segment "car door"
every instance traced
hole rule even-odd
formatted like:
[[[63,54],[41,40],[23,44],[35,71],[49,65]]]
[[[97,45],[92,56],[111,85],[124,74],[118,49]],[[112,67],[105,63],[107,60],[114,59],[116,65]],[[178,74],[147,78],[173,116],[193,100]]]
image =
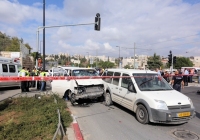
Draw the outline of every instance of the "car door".
[[[2,64],[1,75],[2,76],[8,76],[8,65],[6,64]],[[9,87],[10,83],[11,82],[4,81],[6,82],[0,82],[1,83],[1,87]]]
[[[119,72],[114,72],[114,76],[113,74],[114,78],[112,78],[112,82],[110,88],[111,86],[112,93],[113,97],[112,95],[112,100],[115,102],[119,103],[119,105],[122,100],[123,96],[119,94],[119,82],[120,78],[118,77],[122,74]]]
[[[8,71],[8,76],[12,76],[10,77],[14,76],[12,77],[17,76],[18,76],[18,70],[17,65],[11,64],[9,64],[8,67],[9,73]],[[12,81],[8,83],[11,85],[9,86],[19,86],[20,84],[20,82],[18,81]]]
[[[128,89],[128,84],[133,83],[131,77],[126,77],[131,75],[124,73],[123,72],[122,77],[120,80],[119,93],[122,97],[123,95],[123,98],[121,104],[123,106],[131,110],[133,110],[133,105],[135,101],[136,97],[136,89],[135,92],[130,92]],[[131,85],[133,85],[133,89],[135,89],[134,84]]]

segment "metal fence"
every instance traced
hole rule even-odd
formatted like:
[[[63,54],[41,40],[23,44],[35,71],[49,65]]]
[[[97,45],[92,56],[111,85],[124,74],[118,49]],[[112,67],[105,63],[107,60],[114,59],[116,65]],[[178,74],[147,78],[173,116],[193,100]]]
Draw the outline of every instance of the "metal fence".
[[[63,140],[64,135],[65,136],[66,135],[61,121],[61,117],[59,109],[57,109],[58,117],[58,122],[56,131],[52,140],[55,140],[58,134],[59,135],[60,135]],[[57,105],[57,101],[54,97],[54,101]]]

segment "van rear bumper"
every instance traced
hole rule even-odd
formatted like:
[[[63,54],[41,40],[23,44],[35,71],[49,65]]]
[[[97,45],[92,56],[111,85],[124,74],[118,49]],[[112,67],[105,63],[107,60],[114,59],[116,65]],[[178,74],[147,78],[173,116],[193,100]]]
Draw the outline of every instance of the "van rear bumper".
[[[173,124],[179,124],[187,122],[191,119],[195,117],[196,114],[194,109],[193,108],[187,109],[182,109],[178,110],[180,109],[172,110],[159,110],[151,108],[152,121],[151,119],[150,121],[157,123]],[[184,112],[190,112],[190,116],[178,117],[178,113],[182,113]]]

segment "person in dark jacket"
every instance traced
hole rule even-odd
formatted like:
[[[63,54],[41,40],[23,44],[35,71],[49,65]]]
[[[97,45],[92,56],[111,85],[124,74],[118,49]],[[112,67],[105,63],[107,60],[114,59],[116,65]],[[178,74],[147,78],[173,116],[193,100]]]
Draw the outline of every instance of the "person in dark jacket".
[[[184,88],[184,85],[183,76],[180,75],[178,71],[176,71],[175,74],[172,79],[172,84],[174,89],[180,92],[181,92],[181,88]]]

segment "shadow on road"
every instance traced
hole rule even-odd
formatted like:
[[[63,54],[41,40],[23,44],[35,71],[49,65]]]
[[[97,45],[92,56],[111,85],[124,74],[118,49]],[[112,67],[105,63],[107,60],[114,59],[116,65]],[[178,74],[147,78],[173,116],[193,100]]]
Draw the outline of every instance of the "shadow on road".
[[[200,119],[200,113],[196,111],[196,117]]]
[[[109,106],[109,108],[110,108],[114,109],[112,108],[117,109],[115,108],[122,110],[127,113],[133,116],[133,118],[134,116],[137,121],[136,114],[134,112],[116,103],[114,103],[113,106]],[[186,123],[178,124],[170,124],[156,123],[151,123],[151,121],[148,125],[156,126],[167,127],[165,126],[169,127],[180,126],[185,124]],[[200,113],[197,112],[195,113],[198,113],[198,119],[200,117]]]

